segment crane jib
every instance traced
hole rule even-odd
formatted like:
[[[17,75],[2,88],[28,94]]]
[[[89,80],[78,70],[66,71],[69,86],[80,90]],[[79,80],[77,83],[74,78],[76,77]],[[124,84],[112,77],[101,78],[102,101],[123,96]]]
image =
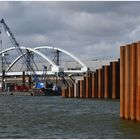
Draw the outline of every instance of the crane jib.
[[[5,31],[11,42],[16,49],[18,53],[20,53],[23,57],[24,60],[22,61],[26,61],[24,62],[28,63],[26,56],[23,54],[25,54],[20,47],[20,46],[13,34],[8,26],[5,22],[4,19],[1,19],[0,22]],[[34,70],[30,64],[28,65],[27,63],[26,66],[27,64],[29,68],[27,69],[30,69],[30,73],[34,80],[34,75],[36,75],[36,74]],[[32,57],[30,58],[33,63],[35,61],[31,59],[34,59]],[[37,79],[36,77],[35,80]]]

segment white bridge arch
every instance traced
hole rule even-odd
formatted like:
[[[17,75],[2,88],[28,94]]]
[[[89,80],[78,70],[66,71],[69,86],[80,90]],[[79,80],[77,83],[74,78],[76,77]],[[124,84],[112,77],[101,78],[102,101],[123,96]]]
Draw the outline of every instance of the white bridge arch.
[[[48,49],[57,50],[64,53],[65,54],[71,57],[72,58],[82,66],[81,71],[82,72],[86,72],[87,70],[87,68],[83,62],[81,61],[76,57],[67,51],[63,49],[58,48],[50,46],[41,46],[33,48],[36,50],[41,49]],[[72,70],[71,69],[71,71],[72,71]]]
[[[39,55],[52,65],[52,71],[54,72],[58,72],[54,70],[58,70],[58,66],[53,62],[46,56],[40,52],[32,48],[28,48],[28,47],[21,46],[20,48],[24,50],[28,50],[35,53]],[[14,65],[23,55],[21,55],[17,57],[9,66],[6,70],[7,73]],[[3,53],[5,53],[9,51],[17,49],[16,47],[11,47],[6,49],[1,52],[0,51],[0,55]]]
[[[64,72],[71,73],[82,73],[87,71],[87,68],[84,63],[77,58],[73,55],[65,50],[62,49],[49,46],[41,46],[33,48],[31,48],[22,46],[19,48],[26,50],[28,50],[35,53],[39,55],[52,65],[52,70],[53,74],[55,72],[59,72],[59,66],[58,66],[53,62],[45,55],[37,50],[42,49],[48,49],[57,50],[64,53],[65,54],[66,54],[71,57],[76,61],[82,66],[81,70],[64,70]],[[6,70],[7,73],[14,65],[17,61],[23,57],[23,55],[21,55],[17,57],[9,66]],[[1,56],[3,52],[4,53],[5,53],[12,50],[17,49],[16,47],[11,47],[6,49],[1,52],[0,53]],[[26,54],[25,52],[24,55]]]

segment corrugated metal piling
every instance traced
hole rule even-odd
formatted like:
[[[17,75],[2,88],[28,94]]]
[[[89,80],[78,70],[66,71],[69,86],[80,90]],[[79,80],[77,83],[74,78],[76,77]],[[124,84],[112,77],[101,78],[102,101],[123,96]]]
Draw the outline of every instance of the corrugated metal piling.
[[[85,82],[86,94],[86,98],[89,98],[89,95],[90,86],[89,82],[90,84],[90,80],[89,76],[86,76],[85,78]]]
[[[102,98],[101,94],[102,96],[102,69],[98,69],[98,98],[101,99]]]
[[[92,98],[96,98],[95,91],[95,73],[93,73],[91,79],[92,77],[92,82],[91,86],[92,90]]]
[[[91,73],[84,77],[84,79],[77,82],[75,87],[75,91],[78,94],[74,94],[71,89],[72,95],[69,97],[74,98],[74,97],[78,98],[82,98],[103,99],[119,99],[120,97],[120,116],[121,118],[133,120],[140,121],[140,41],[135,43],[125,45],[120,47],[120,59],[117,60],[119,61],[110,62],[110,65],[105,65],[101,67],[103,68],[98,69],[93,73]],[[66,89],[62,91],[62,96],[64,97],[68,97],[68,89]]]
[[[83,80],[80,80],[80,98],[84,97],[83,96]]]
[[[111,62],[110,65],[101,66],[103,67],[99,69],[98,69],[93,73],[88,73],[85,77],[84,75],[83,80],[81,80],[69,87],[68,88],[68,93],[67,93],[69,98],[82,98],[95,99],[93,98],[100,99],[117,99],[119,98],[120,90],[116,88],[119,87],[120,81],[116,78],[119,77],[119,68],[120,63],[118,62]]]
[[[106,65],[104,68],[104,82],[103,80],[104,84],[104,98],[107,99],[109,98],[109,66]]]
[[[78,81],[76,85],[76,96],[77,94],[76,98],[80,98],[80,81]]]
[[[130,116],[130,110],[129,112],[130,104],[130,88],[129,90],[130,86],[130,72],[129,74],[130,70],[130,45],[126,45],[128,46],[125,46],[125,107],[124,105],[125,109],[125,117],[127,120]]]
[[[129,44],[128,45],[120,47],[120,117],[122,118],[129,119],[133,120],[140,121],[140,42],[135,43]]]
[[[122,117],[124,117],[124,113],[125,107],[124,109],[125,97],[124,99],[125,91],[125,57],[124,59],[125,53],[125,47],[123,46],[121,47],[120,48],[120,117],[124,118]]]
[[[63,88],[62,91],[62,97],[65,97],[66,94],[65,93],[66,89]]]
[[[136,69],[136,49],[137,45],[138,44],[134,43],[130,46],[130,59],[131,57],[130,62],[130,68],[131,66],[130,73],[130,118],[131,120],[135,120],[136,118],[136,72],[137,74]]]
[[[112,98],[115,99],[117,98],[117,62],[113,62],[112,65]]]
[[[137,59],[136,64],[136,69],[137,73],[136,80],[137,84],[136,82],[136,120],[140,121],[140,42],[137,43],[136,55]]]
[[[98,70],[96,70],[95,77],[95,91],[94,89],[95,94],[95,98],[98,98]]]

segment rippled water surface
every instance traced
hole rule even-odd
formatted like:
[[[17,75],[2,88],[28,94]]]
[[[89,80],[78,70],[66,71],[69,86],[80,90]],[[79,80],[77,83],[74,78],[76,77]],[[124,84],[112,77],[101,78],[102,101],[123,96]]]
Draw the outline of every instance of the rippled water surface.
[[[61,97],[33,96],[0,96],[0,138],[40,138],[38,139],[45,138],[95,138],[140,138],[140,123],[127,120],[123,120],[119,118],[119,101],[107,100],[73,99],[66,99]]]

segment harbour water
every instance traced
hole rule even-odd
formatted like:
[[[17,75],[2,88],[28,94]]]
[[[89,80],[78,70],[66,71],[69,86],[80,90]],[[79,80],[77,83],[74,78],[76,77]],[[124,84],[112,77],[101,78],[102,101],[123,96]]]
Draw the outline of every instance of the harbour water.
[[[107,139],[111,138],[115,139],[116,138],[140,138],[140,123],[127,120],[120,119],[119,114],[119,100],[108,100],[74,99],[68,99],[60,97],[35,96],[13,96],[7,95],[9,96],[0,96],[0,138],[19,138],[17,139],[23,138],[27,139],[28,138],[38,139],[47,138],[79,138],[77,139],[84,138],[90,138],[94,139],[99,138],[107,138]]]

